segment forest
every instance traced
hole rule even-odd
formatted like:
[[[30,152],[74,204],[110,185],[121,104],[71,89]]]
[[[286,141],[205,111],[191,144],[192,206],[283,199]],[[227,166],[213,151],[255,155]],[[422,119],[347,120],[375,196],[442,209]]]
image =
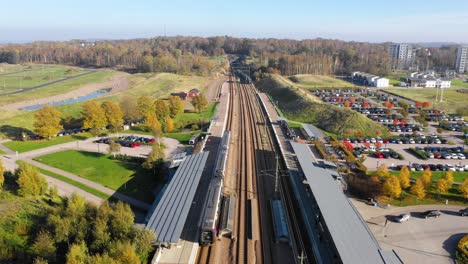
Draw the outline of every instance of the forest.
[[[145,39],[86,41],[75,40],[63,42],[35,42],[24,44],[9,44],[0,46],[0,61],[13,64],[22,63],[65,64],[86,67],[110,67],[131,72],[167,72],[183,74],[209,75],[220,63],[219,56],[227,54],[234,54],[247,56],[252,59],[252,68],[261,72],[278,73],[284,75],[307,74],[348,74],[352,71],[357,70],[385,76],[391,69],[391,60],[386,51],[386,43],[347,42],[339,40],[325,39],[298,40],[282,39],[258,39],[236,38],[225,36],[203,38],[199,37],[178,37],[160,37]],[[432,67],[452,67],[456,54],[456,47],[447,47],[426,49],[418,47],[416,62],[421,68]]]

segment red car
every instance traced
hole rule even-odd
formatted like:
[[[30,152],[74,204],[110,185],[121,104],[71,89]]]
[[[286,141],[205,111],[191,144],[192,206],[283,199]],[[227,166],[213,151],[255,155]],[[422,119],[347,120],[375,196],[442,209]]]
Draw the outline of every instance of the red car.
[[[387,138],[384,138],[383,141],[383,143],[387,144],[388,143],[391,141]]]
[[[442,155],[439,153],[434,153],[434,158],[438,159],[442,158]]]
[[[377,158],[381,159],[384,158],[383,154],[379,152],[377,153],[375,153],[376,158]]]

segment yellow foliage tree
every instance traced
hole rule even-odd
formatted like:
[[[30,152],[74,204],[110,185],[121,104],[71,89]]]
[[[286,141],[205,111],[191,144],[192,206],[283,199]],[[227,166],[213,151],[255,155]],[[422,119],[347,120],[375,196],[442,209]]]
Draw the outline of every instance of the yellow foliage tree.
[[[431,173],[430,169],[425,169],[423,173],[420,178],[421,178],[423,184],[425,189],[428,189],[432,184],[432,171]]]
[[[381,164],[383,165],[380,165],[376,172],[375,171],[374,176],[376,176],[380,178],[386,178],[390,176],[390,174],[386,165],[385,164]]]
[[[161,137],[162,131],[161,124],[157,118],[155,114],[150,114],[146,119],[146,123],[148,127],[152,133],[155,138],[157,138]]]
[[[173,118],[180,114],[184,112],[184,108],[185,108],[184,104],[184,100],[183,102],[180,97],[176,96],[170,96],[168,101],[169,103],[170,114],[171,118]]]
[[[437,183],[436,188],[439,193],[443,194],[447,193],[448,189],[449,189],[449,185],[446,179],[442,178],[437,181]]]
[[[91,133],[95,136],[97,136],[102,128],[106,127],[107,123],[107,119],[104,111],[98,103],[94,102],[87,102],[82,105],[82,109],[83,127],[85,128],[89,128],[91,129]]]
[[[458,190],[463,196],[466,199],[468,199],[468,178],[465,178],[463,182],[459,185]]]
[[[453,171],[448,170],[450,171],[445,172],[444,177],[443,177],[447,182],[450,188],[453,184],[454,180]]]
[[[414,184],[412,186],[410,190],[410,192],[414,195],[415,195],[420,199],[424,198],[426,195],[425,187],[423,182],[421,178],[418,178]]]
[[[166,132],[170,132],[174,130],[174,126],[173,119],[169,117],[168,116],[166,120],[166,124],[165,126]]]
[[[34,115],[34,121],[33,125],[34,127],[34,131],[39,135],[45,138],[49,139],[53,136],[56,136],[59,131],[63,129],[63,127],[60,123],[62,113],[55,108],[47,105],[42,108],[36,111]]]
[[[410,171],[407,166],[403,166],[400,171],[399,176],[400,185],[402,189],[405,189],[409,187],[410,185]]]
[[[387,177],[383,185],[383,190],[385,194],[393,198],[399,198],[402,191],[398,177],[394,176],[390,176],[388,177]]]
[[[28,164],[22,163],[17,173],[18,178],[17,183],[19,187],[18,194],[22,196],[35,196],[43,194],[47,191],[48,185],[46,181],[39,173],[37,169]]]

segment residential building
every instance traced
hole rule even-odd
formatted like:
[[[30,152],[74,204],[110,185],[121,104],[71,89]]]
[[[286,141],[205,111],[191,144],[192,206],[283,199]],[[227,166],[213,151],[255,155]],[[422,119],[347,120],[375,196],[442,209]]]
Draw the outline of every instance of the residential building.
[[[448,78],[441,78],[436,75],[434,71],[428,71],[424,73],[416,72],[414,72],[410,73],[408,79],[408,86],[413,87],[435,88],[450,88],[451,84],[451,80]]]
[[[456,65],[456,71],[459,73],[463,73],[468,72],[468,46],[460,46],[458,49]]]
[[[389,79],[380,77],[375,75],[359,72],[353,72],[352,76],[353,82],[359,83],[359,84],[367,86],[382,87],[388,87],[389,85]]]
[[[399,43],[392,43],[394,44],[390,44],[387,48],[387,51],[392,59],[392,64],[393,68],[408,68],[413,61],[415,57],[416,53],[416,51],[413,46],[409,44]]]

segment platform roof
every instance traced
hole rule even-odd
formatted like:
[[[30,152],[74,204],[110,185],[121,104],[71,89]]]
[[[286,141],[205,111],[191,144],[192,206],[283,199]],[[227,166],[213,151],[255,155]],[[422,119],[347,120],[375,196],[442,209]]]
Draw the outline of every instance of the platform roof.
[[[191,206],[207,160],[209,152],[202,152],[197,154],[188,156],[185,159],[180,165],[161,197],[154,210],[145,228],[153,230],[156,235],[156,242],[163,243],[178,243]]]
[[[333,171],[319,167],[314,159],[308,145],[291,142],[292,146],[321,213],[325,224],[329,231],[339,255],[343,263],[370,263],[374,264],[379,263],[402,263],[393,251],[383,253],[377,241],[355,208],[344,194],[341,186],[341,182],[333,178]]]

